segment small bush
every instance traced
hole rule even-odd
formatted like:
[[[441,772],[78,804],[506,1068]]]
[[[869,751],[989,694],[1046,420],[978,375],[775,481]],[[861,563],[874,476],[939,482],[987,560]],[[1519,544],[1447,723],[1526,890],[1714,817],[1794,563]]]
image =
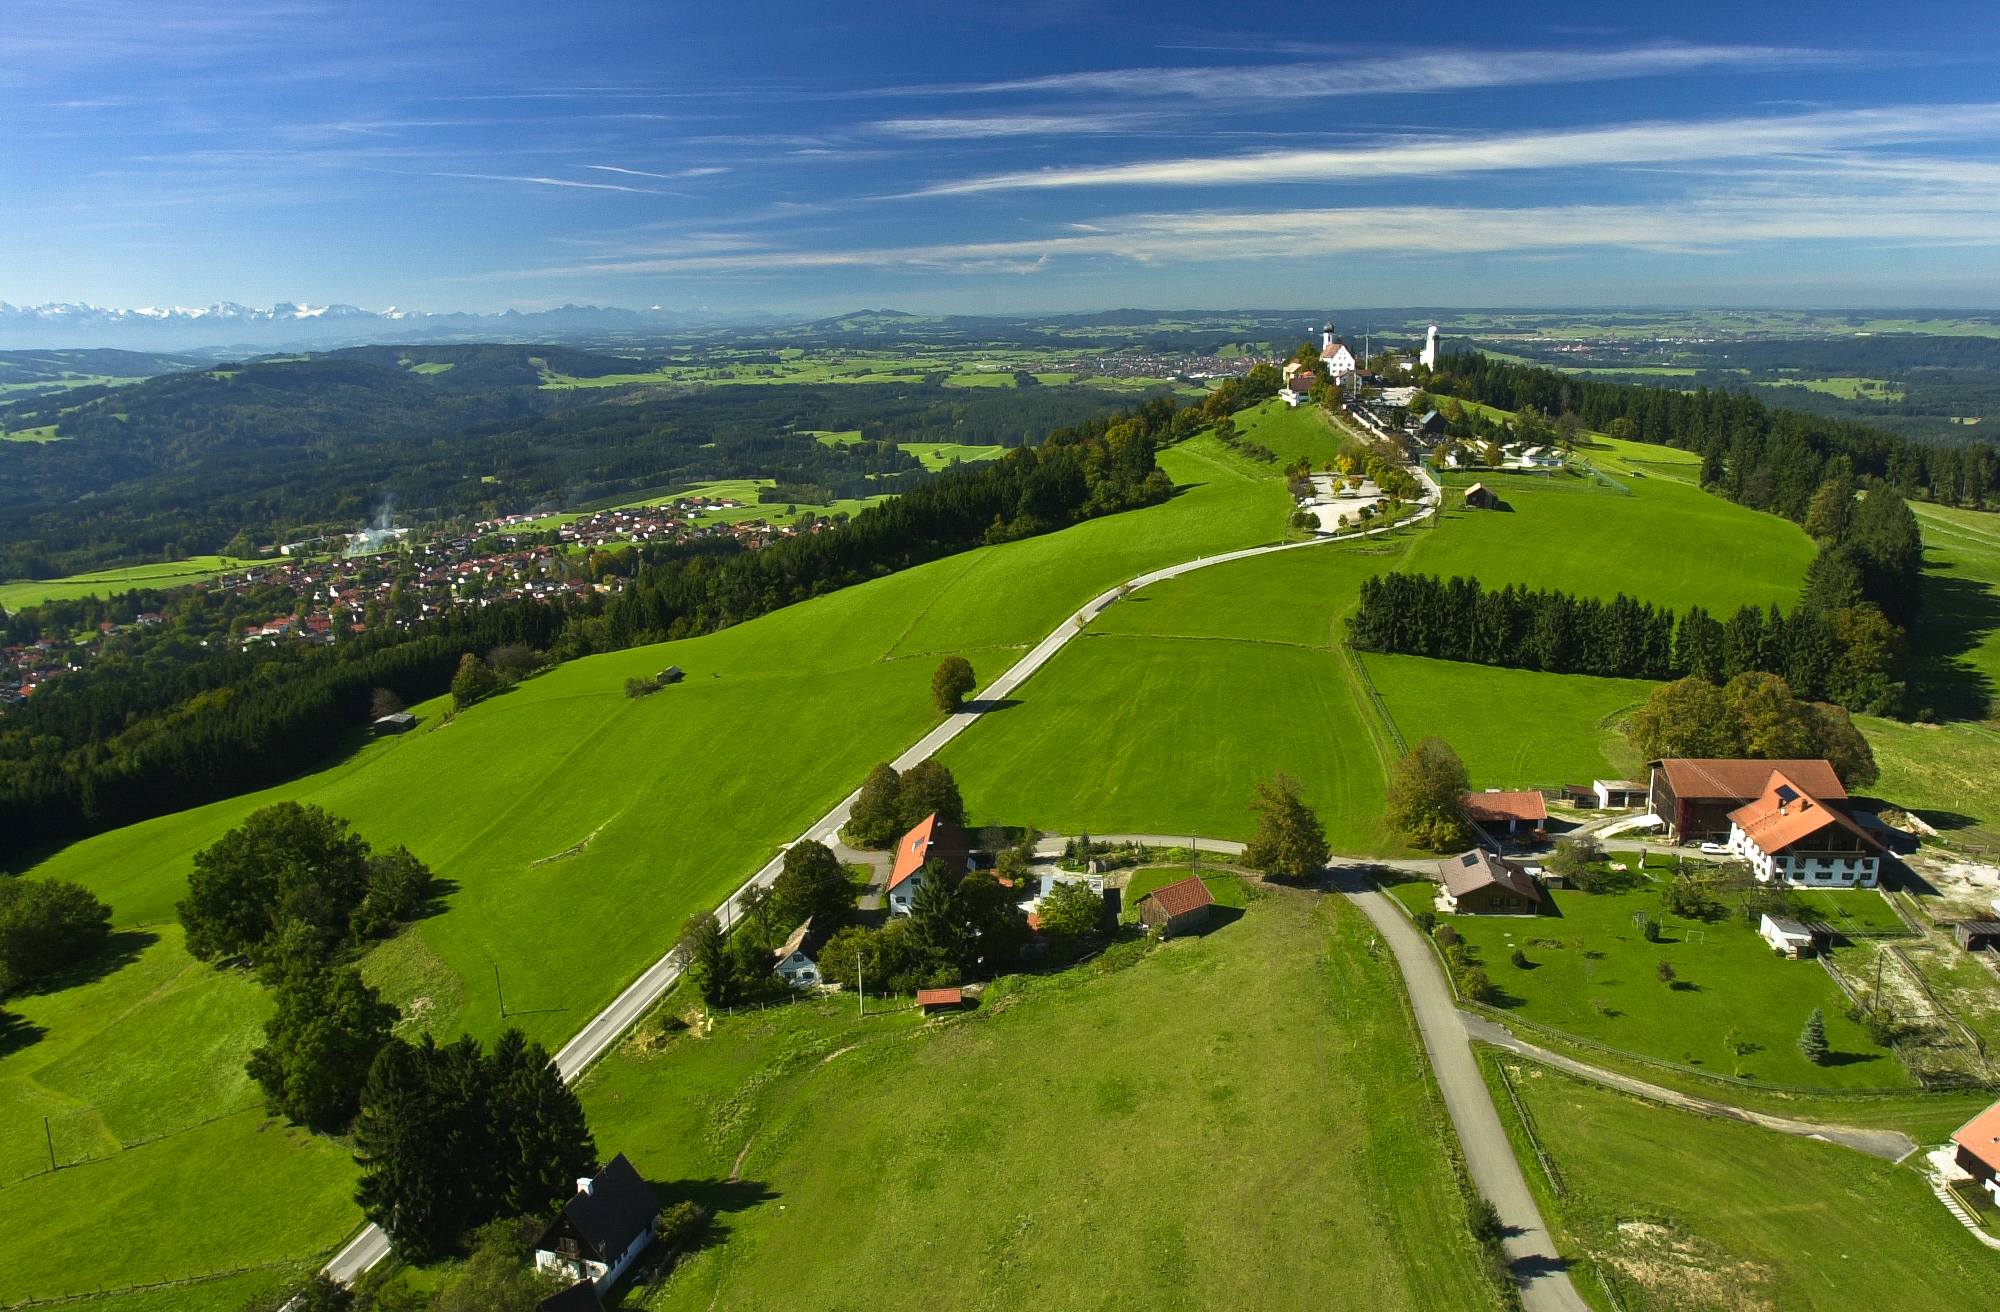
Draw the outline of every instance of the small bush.
[[[1462,942],[1462,938],[1452,926],[1446,924],[1438,927],[1435,932],[1435,940],[1442,946],[1449,948]]]
[[[694,1239],[699,1233],[706,1221],[706,1214],[694,1203],[684,1201],[662,1211],[656,1223],[656,1234],[660,1245],[667,1250],[679,1248]]]
[[[1415,921],[1420,930],[1426,933],[1430,933],[1438,923],[1435,914],[1429,911],[1421,911],[1416,914]]]
[[[1672,983],[1676,977],[1676,970],[1670,961],[1661,958],[1656,965],[1656,977],[1663,983]]]
[[[1528,969],[1531,964],[1521,947],[1516,947],[1511,954],[1511,962],[1517,969]]]
[[[642,698],[660,690],[663,686],[656,679],[633,677],[625,680],[625,694],[630,698]]]

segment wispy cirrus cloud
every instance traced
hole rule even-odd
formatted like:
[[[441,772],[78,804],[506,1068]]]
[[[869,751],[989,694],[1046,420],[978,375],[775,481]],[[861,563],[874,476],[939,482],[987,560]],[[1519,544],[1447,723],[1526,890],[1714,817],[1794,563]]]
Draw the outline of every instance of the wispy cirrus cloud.
[[[1830,152],[1927,140],[1986,138],[2000,133],[2000,104],[1917,106],[1703,122],[1624,124],[1598,128],[1401,141],[1342,149],[1290,150],[1003,173],[936,184],[909,194],[931,196],[1014,190],[1110,186],[1202,186],[1354,181],[1498,171],[1682,163],[1712,160],[1823,156]]]
[[[1049,115],[1027,114],[953,117],[906,118],[877,121],[870,126],[881,132],[912,139],[971,139],[1042,135],[1096,134],[1124,131],[1155,121],[1153,115],[1127,114],[1096,115]]]
[[[585,165],[584,167],[595,170],[634,176],[668,180],[704,176],[728,172],[728,168],[721,166],[709,166],[695,167],[667,173],[652,172],[608,165]]]
[[[674,193],[619,184],[591,182],[542,176],[491,174],[485,173],[435,171],[430,176],[530,184],[556,187],[611,191],[653,195],[669,195]]]
[[[1492,87],[1614,80],[1709,71],[1744,72],[1786,67],[1818,67],[1860,61],[1861,55],[1835,50],[1763,46],[1658,44],[1613,50],[1464,50],[1415,53],[1343,61],[1265,65],[1130,68],[1057,74],[1008,80],[869,89],[868,96],[982,94],[1029,92],[1128,97],[1186,97],[1207,100],[1276,100],[1442,92]]]

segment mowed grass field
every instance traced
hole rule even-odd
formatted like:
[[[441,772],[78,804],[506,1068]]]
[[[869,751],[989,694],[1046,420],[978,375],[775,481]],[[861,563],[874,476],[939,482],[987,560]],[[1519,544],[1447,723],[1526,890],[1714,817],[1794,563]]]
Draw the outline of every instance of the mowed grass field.
[[[1742,605],[1792,604],[1814,547],[1797,527],[1664,479],[1636,481],[1633,496],[1581,491],[1579,483],[1511,492],[1512,512],[1459,511],[1358,544],[1320,544],[1214,567],[1141,589],[1109,608],[1015,695],[1020,704],[981,722],[943,752],[976,803],[976,819],[1020,816],[1066,832],[1183,832],[1243,840],[1255,824],[1246,807],[1254,784],[1281,770],[1301,780],[1339,852],[1379,855],[1402,850],[1379,820],[1391,749],[1340,644],[1363,578],[1402,569],[1608,597],[1622,592],[1680,610],[1698,603],[1725,615]],[[1649,684],[1371,655],[1367,667],[1407,744],[1434,732],[1461,751],[1479,787],[1586,781],[1630,768],[1608,719],[1647,696]]]
[[[1106,963],[994,985],[972,1015],[924,1025],[910,1012],[857,1021],[853,999],[726,1017],[705,1037],[684,1032],[649,1054],[635,1043],[606,1059],[582,1086],[599,1145],[626,1151],[666,1198],[695,1197],[719,1208],[710,1238],[663,1284],[627,1297],[626,1306],[718,1312],[751,1309],[1053,1308],[1472,1309],[1498,1306],[1472,1253],[1437,1111],[1392,960],[1359,913],[1339,899],[1286,890],[1257,897],[1202,937],[1116,948]]]
[[[1921,663],[1924,682],[1935,686],[1943,706],[1910,708],[1975,719],[1988,718],[1993,698],[2000,695],[2000,515],[1914,503],[1925,544],[1923,609],[1909,636],[1910,653]]]
[[[1817,962],[1783,960],[1737,915],[1697,925],[1671,916],[1661,942],[1647,942],[1634,913],[1660,919],[1663,905],[1654,888],[1618,893],[1549,892],[1540,917],[1438,916],[1472,947],[1501,995],[1498,1006],[1525,1019],[1647,1057],[1689,1065],[1722,1077],[1828,1089],[1915,1087],[1912,1079],[1891,1051],[1875,1046],[1847,1016],[1848,1002]],[[1813,1008],[1821,1008],[1834,1058],[1827,1066],[1813,1066],[1794,1046]],[[1431,910],[1436,887],[1412,882],[1394,890],[1413,911]],[[1877,892],[1825,893],[1883,910]],[[1662,959],[1675,967],[1674,983],[1661,983],[1655,970]],[[1530,964],[1525,970],[1510,963],[1510,955],[1519,946]],[[1729,1050],[1731,1041],[1751,1046],[1742,1056]]]
[[[1587,784],[1595,778],[1629,777],[1643,766],[1618,727],[1625,713],[1643,703],[1655,685],[1649,682],[1498,668],[1417,657],[1369,653],[1360,658],[1406,744],[1434,736],[1450,742],[1466,764],[1475,788],[1526,788],[1566,784]]]
[[[0,607],[13,612],[48,601],[108,595],[140,588],[166,589],[197,582],[252,563],[218,556],[197,556],[174,562],[138,566],[74,575],[52,580],[22,580],[0,584]]]
[[[1595,1306],[1608,1308],[1594,1266],[1609,1280],[1626,1312],[1754,1312],[1810,1308],[1823,1312],[1936,1312],[1990,1304],[1995,1257],[1948,1214],[1923,1181],[1920,1160],[1896,1165],[1846,1148],[1641,1102],[1499,1051],[1482,1054],[1493,1096],[1561,1253],[1575,1261],[1575,1284]],[[1541,1170],[1507,1086],[1511,1085],[1562,1188],[1558,1193]]]
[[[403,738],[366,744],[326,770],[264,791],[97,836],[45,858],[27,873],[82,881],[112,905],[121,927],[171,921],[195,853],[260,805],[292,797],[346,815],[378,847],[404,843],[455,886],[445,913],[409,930],[367,967],[400,1005],[424,1000],[424,1024],[446,1037],[464,1030],[490,1040],[502,1028],[493,970],[498,964],[512,1023],[554,1049],[668,948],[684,916],[711,907],[858,784],[871,764],[898,754],[937,722],[927,687],[941,652],[964,651],[989,680],[1088,598],[1141,570],[1275,536],[1287,502],[1282,483],[1242,471],[1213,443],[1199,442],[1162,458],[1187,493],[1170,504],[1082,525],[1063,534],[968,553],[805,603],[711,636],[571,662],[443,723],[441,702],[417,707],[423,726]],[[129,1283],[165,1278],[194,1259],[227,1268],[269,1248],[271,1260],[316,1252],[341,1240],[359,1219],[351,1205],[324,1210],[295,1201],[351,1188],[347,1157],[268,1159],[283,1134],[252,1114],[202,1130],[200,1164],[228,1183],[234,1216],[281,1210],[287,1225],[182,1251],[137,1244],[119,1260]],[[60,1282],[15,1245],[75,1254],[122,1214],[207,1206],[214,1193],[191,1189],[186,1165],[150,1147],[120,1151],[121,1191],[102,1190],[110,1166],[61,1171],[37,1185],[37,1222],[0,1237],[0,1301],[49,1295]],[[112,1106],[151,1107],[149,1126],[184,1131],[206,1114],[176,1092],[192,1073],[156,1080],[145,1062],[111,1063],[73,1098],[79,1118]],[[249,1005],[184,1016],[171,1032],[216,1086],[244,1091],[240,1068],[263,1014]],[[38,1070],[58,1032],[102,1031],[130,1007],[128,966],[66,995],[67,1018],[7,1060]],[[688,682],[642,701],[624,696],[624,680],[672,663],[688,670]],[[44,1111],[19,1101],[0,1111],[0,1141],[28,1143]],[[160,950],[198,979],[212,976],[167,940]]]

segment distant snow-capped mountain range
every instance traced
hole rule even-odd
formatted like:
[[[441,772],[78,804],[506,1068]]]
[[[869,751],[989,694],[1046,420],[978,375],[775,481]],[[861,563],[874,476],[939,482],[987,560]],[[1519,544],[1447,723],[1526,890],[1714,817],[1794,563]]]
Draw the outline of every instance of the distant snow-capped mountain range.
[[[549,340],[553,337],[642,335],[685,330],[701,326],[771,321],[777,316],[720,314],[575,305],[528,313],[512,310],[499,314],[433,313],[395,309],[375,311],[339,304],[316,306],[280,302],[265,310],[224,301],[205,307],[113,309],[80,303],[52,303],[22,308],[0,301],[0,350],[87,346],[150,349],[319,348],[380,342]]]

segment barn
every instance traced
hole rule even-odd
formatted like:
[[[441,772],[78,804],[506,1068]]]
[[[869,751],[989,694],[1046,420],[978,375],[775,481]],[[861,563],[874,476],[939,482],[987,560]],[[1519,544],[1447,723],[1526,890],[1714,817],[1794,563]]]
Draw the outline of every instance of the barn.
[[[1195,930],[1207,924],[1215,902],[1212,894],[1197,875],[1155,890],[1142,898],[1138,908],[1140,921],[1163,938]]]

